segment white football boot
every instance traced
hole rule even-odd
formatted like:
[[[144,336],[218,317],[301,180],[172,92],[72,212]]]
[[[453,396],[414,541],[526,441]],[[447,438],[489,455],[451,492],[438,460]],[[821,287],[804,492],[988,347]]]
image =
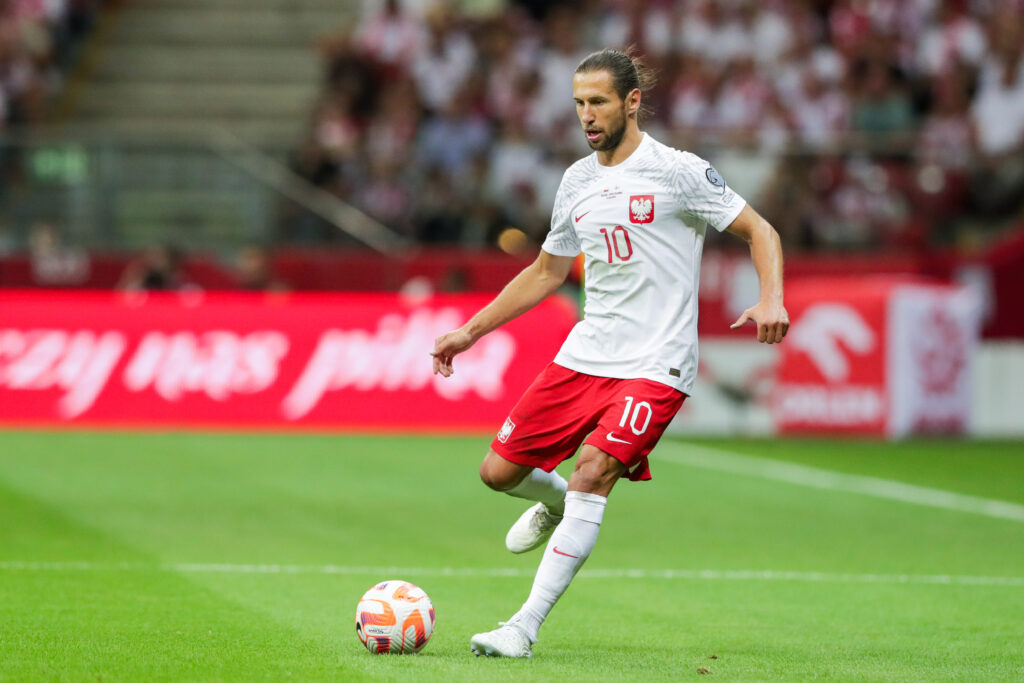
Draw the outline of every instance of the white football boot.
[[[513,553],[519,554],[532,550],[546,543],[555,528],[562,521],[562,516],[552,514],[544,503],[537,503],[522,514],[509,530],[506,537],[506,547]]]
[[[530,658],[532,654],[532,642],[527,634],[519,627],[513,623],[499,622],[500,627],[492,631],[476,634],[471,639],[471,651],[477,656],[517,658]]]

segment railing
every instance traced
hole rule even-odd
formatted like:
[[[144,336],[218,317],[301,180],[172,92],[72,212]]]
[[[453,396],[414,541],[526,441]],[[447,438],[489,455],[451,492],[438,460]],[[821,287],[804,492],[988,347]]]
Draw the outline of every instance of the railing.
[[[0,240],[13,247],[27,245],[34,227],[42,223],[54,226],[65,241],[82,247],[135,249],[159,243],[172,243],[207,250],[228,250],[245,243],[273,243],[304,229],[315,240],[331,240],[344,245],[363,245],[387,253],[406,245],[403,237],[329,193],[308,183],[289,168],[287,150],[257,150],[223,130],[142,132],[112,132],[81,127],[71,131],[10,134],[0,137],[0,214],[5,220],[0,229]]]
[[[290,149],[254,149],[224,129],[140,131],[77,128],[0,135],[0,250],[26,247],[34,225],[51,223],[67,243],[89,249],[135,249],[159,243],[173,243],[205,251],[231,251],[244,243],[363,246],[388,254],[412,245],[412,241],[290,170]],[[886,146],[853,137],[824,149],[716,143],[667,137],[662,138],[709,158],[730,184],[775,225],[788,246],[817,251],[920,250],[942,242],[981,241],[1004,225],[1018,225],[1022,194],[1014,185],[1014,159],[1005,160],[1004,167],[967,155],[954,159],[924,155],[920,146],[889,138]],[[535,225],[518,226],[538,241],[546,230],[547,212],[534,212]],[[480,201],[500,202],[502,198],[481,196]]]

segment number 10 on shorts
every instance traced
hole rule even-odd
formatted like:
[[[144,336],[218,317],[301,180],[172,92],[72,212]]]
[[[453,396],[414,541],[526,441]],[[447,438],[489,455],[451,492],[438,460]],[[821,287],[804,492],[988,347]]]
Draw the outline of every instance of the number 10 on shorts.
[[[634,397],[630,396],[625,396],[626,403],[625,408],[619,423],[619,427],[625,427],[628,421],[629,427],[635,435],[642,435],[648,427],[652,416],[652,409],[649,403],[645,401],[639,401],[634,407]],[[638,428],[638,423],[641,419],[641,415],[643,415],[642,423]]]

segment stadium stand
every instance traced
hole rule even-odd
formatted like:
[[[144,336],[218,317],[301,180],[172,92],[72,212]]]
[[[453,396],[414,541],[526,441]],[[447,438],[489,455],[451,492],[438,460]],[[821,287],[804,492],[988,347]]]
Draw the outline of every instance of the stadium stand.
[[[1023,30],[1021,2],[912,1],[832,2],[636,2],[626,0],[597,3],[551,3],[537,18],[515,4],[491,16],[474,16],[447,4],[370,3],[359,25],[337,37],[325,52],[327,79],[297,166],[306,177],[423,242],[492,243],[501,225],[516,224],[536,239],[542,235],[561,169],[587,151],[577,133],[567,76],[585,53],[600,46],[634,44],[660,72],[661,83],[652,94],[654,116],[646,126],[660,137],[713,159],[728,179],[767,213],[790,246],[815,250],[922,249],[934,244],[979,240],[1020,219],[1024,139]]]
[[[556,3],[393,1],[338,3],[327,0],[129,0],[8,3],[2,34],[9,78],[0,81],[7,123],[0,232],[0,286],[116,286],[128,264],[156,243],[186,246],[189,281],[210,289],[237,285],[236,257],[245,244],[271,247],[272,276],[297,289],[392,289],[421,276],[438,288],[495,289],[517,270],[545,232],[554,191],[564,168],[588,151],[577,129],[567,77],[581,57],[598,46],[634,44],[660,73],[646,127],[661,139],[704,155],[777,226],[786,243],[790,268],[848,262],[842,255],[862,254],[861,262],[904,265],[905,271],[948,276],[966,262],[1015,263],[1014,235],[1023,230],[1024,138],[1024,4],[1019,0],[813,0]],[[349,226],[361,214],[395,240],[418,245],[386,257],[365,251]],[[66,125],[66,136],[43,123],[45,119]]]

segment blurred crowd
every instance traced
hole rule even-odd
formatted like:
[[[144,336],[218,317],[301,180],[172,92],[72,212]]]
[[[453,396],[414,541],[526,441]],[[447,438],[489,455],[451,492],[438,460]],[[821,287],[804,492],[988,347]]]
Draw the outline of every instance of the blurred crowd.
[[[576,120],[570,78],[580,60],[596,48],[633,46],[657,72],[659,83],[645,99],[654,112],[642,127],[664,142],[709,157],[731,184],[773,222],[788,245],[808,249],[920,248],[976,233],[979,227],[1020,222],[1024,175],[1024,0],[606,0],[586,2],[435,2],[431,0],[383,0],[367,3],[360,23],[320,43],[326,67],[325,86],[294,164],[305,177],[415,240],[426,243],[492,244],[511,225],[537,243],[546,231],[555,191],[565,167],[589,152]],[[318,242],[333,234],[321,225],[297,222],[289,225],[288,242]]]
[[[50,99],[59,91],[63,83],[65,70],[82,38],[92,25],[104,0],[0,0],[0,127],[37,123],[43,119]]]

